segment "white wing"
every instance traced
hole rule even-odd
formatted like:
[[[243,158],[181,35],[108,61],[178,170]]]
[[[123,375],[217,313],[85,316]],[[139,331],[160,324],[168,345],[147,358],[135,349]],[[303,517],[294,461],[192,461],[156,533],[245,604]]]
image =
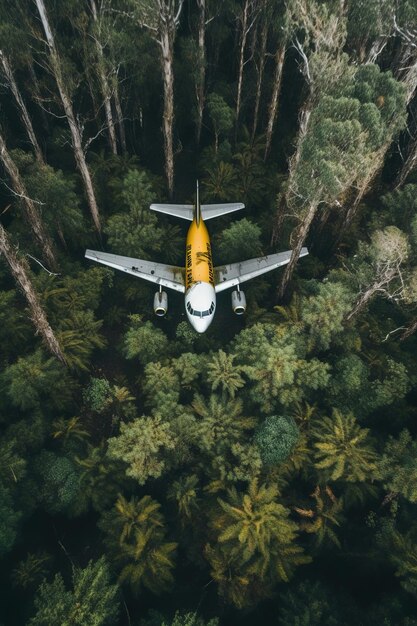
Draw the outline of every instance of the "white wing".
[[[162,264],[144,260],[91,250],[86,250],[85,257],[89,259],[100,263],[162,286],[184,293],[185,291],[185,282],[184,278],[185,272],[184,268]]]
[[[243,262],[230,264],[214,268],[215,282],[215,291],[217,293],[263,274],[279,267],[287,264],[291,258],[292,250],[248,260]],[[306,256],[308,252],[307,248],[302,248],[300,257]]]
[[[242,203],[225,203],[223,204],[217,204],[201,205],[202,216],[205,221],[223,215],[242,209],[246,206]]]
[[[191,221],[193,220],[194,214],[194,205],[168,204],[151,204],[150,207],[151,210],[174,216]]]

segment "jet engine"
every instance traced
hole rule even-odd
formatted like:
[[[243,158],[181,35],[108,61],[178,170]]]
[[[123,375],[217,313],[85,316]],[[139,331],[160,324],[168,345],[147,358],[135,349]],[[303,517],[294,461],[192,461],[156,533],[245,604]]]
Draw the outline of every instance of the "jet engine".
[[[163,316],[167,313],[168,307],[168,297],[166,291],[159,291],[155,293],[153,306],[154,312],[157,316]]]
[[[240,290],[236,290],[231,293],[232,308],[234,313],[238,315],[244,314],[246,310],[246,298],[244,292]]]

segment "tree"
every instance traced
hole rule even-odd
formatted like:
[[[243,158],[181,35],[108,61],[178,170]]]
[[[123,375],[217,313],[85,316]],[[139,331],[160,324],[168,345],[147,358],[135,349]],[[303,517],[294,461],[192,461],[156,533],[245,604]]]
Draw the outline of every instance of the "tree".
[[[12,574],[13,585],[21,588],[25,590],[34,586],[38,587],[49,571],[49,567],[51,560],[51,555],[40,551],[35,553],[28,553],[25,559],[19,562],[17,566],[13,569]]]
[[[310,558],[303,554],[302,548],[295,543],[296,535],[296,525],[288,519],[289,511],[282,505],[277,502],[278,491],[275,485],[269,486],[252,481],[246,493],[239,492],[234,488],[227,491],[227,500],[218,498],[219,507],[214,513],[211,523],[216,539],[216,544],[206,546],[206,555],[211,565],[213,578],[219,585],[219,593],[227,600],[239,608],[249,606],[268,594],[273,584],[279,581],[288,582],[297,565],[309,562]]]
[[[30,279],[26,262],[19,258],[17,253],[12,244],[6,231],[0,223],[0,252],[4,257],[17,284],[22,291],[26,299],[31,313],[31,317],[36,330],[42,337],[49,351],[60,361],[65,364],[65,357],[58,340],[47,319],[44,311],[40,304],[37,294]]]
[[[50,265],[51,269],[57,269],[57,263],[53,243],[49,234],[43,223],[41,213],[35,201],[29,196],[21,175],[7,148],[3,135],[0,132],[0,158],[4,168],[11,180],[12,186],[12,192],[15,197],[20,199],[23,206],[25,219],[28,223],[41,250],[45,261]]]
[[[11,550],[17,537],[17,527],[22,514],[15,510],[13,500],[9,490],[0,483],[0,555],[3,555]]]
[[[404,429],[396,439],[390,435],[385,445],[384,451],[378,462],[378,471],[384,485],[391,493],[403,495],[406,499],[413,503],[417,502],[417,466],[416,461],[417,443],[411,436],[408,430]]]
[[[168,340],[165,334],[160,329],[155,327],[150,321],[143,322],[140,315],[135,314],[129,316],[131,323],[124,340],[124,351],[127,359],[137,358],[144,365],[166,355],[168,351]]]
[[[60,456],[43,449],[35,463],[37,471],[41,479],[40,495],[40,499],[46,510],[52,514],[55,514],[64,512],[68,513],[76,504],[80,490],[80,473],[79,469],[68,457]]]
[[[251,327],[241,331],[234,341],[233,351],[239,364],[246,366],[246,372],[252,384],[248,384],[249,395],[253,401],[257,403],[266,414],[271,413],[276,409],[286,406],[303,399],[307,390],[318,389],[325,387],[329,379],[329,365],[314,358],[306,359],[306,347],[303,341],[297,340],[292,329],[282,332],[279,327],[269,323],[257,323]]]
[[[34,130],[30,116],[23,97],[16,81],[12,65],[8,56],[4,50],[0,50],[0,62],[2,67],[1,71],[4,76],[11,91],[18,107],[20,116],[27,133],[29,139],[32,145],[37,161],[43,163],[44,161],[42,152]]]
[[[84,149],[82,143],[82,133],[79,122],[75,114],[64,71],[64,65],[62,62],[50,23],[44,0],[35,0],[38,11],[44,31],[49,58],[49,66],[57,85],[61,101],[69,127],[72,139],[72,145],[77,166],[80,172],[84,185],[88,203],[94,224],[97,231],[101,233],[100,214],[96,199],[89,168],[86,161]]]
[[[219,351],[213,355],[212,359],[207,366],[207,380],[211,385],[212,391],[216,391],[220,387],[223,394],[234,398],[237,391],[245,385],[244,381],[241,375],[244,371],[242,367],[234,364],[235,355],[231,354],[227,354],[222,350]]]
[[[337,626],[341,623],[341,619],[346,619],[346,612],[339,612],[339,597],[335,598],[333,593],[329,593],[326,586],[317,580],[309,581],[301,582],[290,588],[283,591],[280,595],[279,621],[282,626]]]
[[[344,328],[343,322],[345,317],[351,309],[354,297],[353,292],[346,286],[339,282],[333,282],[329,281],[312,284],[312,294],[302,300],[301,307],[301,316],[305,331],[306,331],[311,339],[315,349],[320,350],[325,350],[329,349],[332,342],[337,340],[343,332]]]
[[[145,0],[142,0],[138,3],[134,1],[133,6],[135,17],[141,27],[146,28],[159,46],[161,67],[163,76],[164,97],[163,127],[165,162],[165,171],[167,180],[169,196],[172,197],[174,186],[174,163],[173,140],[174,105],[174,45],[184,0],[159,0],[155,3],[150,3]]]
[[[199,491],[200,491],[198,487],[199,483],[198,477],[194,474],[190,475],[183,475],[178,480],[174,481],[168,492],[168,498],[176,503],[182,523],[192,520],[199,509],[200,504]]]
[[[118,586],[111,583],[109,568],[104,555],[95,562],[91,560],[85,568],[74,568],[72,575],[72,589],[67,591],[61,574],[57,574],[51,583],[44,581],[39,588],[35,600],[36,615],[28,623],[32,626],[48,626],[52,624],[60,624],[64,626],[102,626],[114,624],[119,610],[117,598]]]
[[[233,223],[221,233],[217,247],[217,253],[220,258],[228,263],[239,262],[244,258],[254,258],[262,255],[262,247],[260,239],[261,235],[261,230],[258,225],[245,218],[244,218]]]
[[[294,421],[287,416],[281,416],[273,415],[266,418],[257,429],[254,439],[255,443],[259,449],[262,461],[266,466],[276,465],[285,461],[291,453],[299,438],[299,431]]]
[[[382,230],[378,230],[372,233],[370,245],[360,242],[357,255],[352,264],[351,271],[354,279],[360,290],[355,305],[346,317],[348,321],[358,314],[376,294],[389,298],[399,298],[404,291],[403,266],[409,256],[409,245],[407,235],[393,225]]]
[[[119,460],[127,464],[126,475],[137,480],[142,486],[150,478],[159,478],[167,468],[167,451],[174,449],[176,442],[168,423],[163,421],[159,416],[153,417],[142,416],[129,423],[121,423],[119,436],[108,439],[108,455],[110,459]]]
[[[100,511],[107,510],[116,500],[118,494],[125,487],[126,483],[125,469],[122,462],[113,461],[109,458],[105,444],[103,443],[96,447],[88,445],[84,457],[75,457],[75,461],[79,469],[80,473],[79,484],[80,488],[77,500],[76,505],[72,510],[77,513],[82,513],[88,510],[90,505],[94,511]]]
[[[38,409],[42,406],[44,410],[51,408],[65,410],[72,401],[75,384],[69,377],[62,365],[53,358],[46,358],[40,349],[24,357],[19,357],[16,362],[6,367],[2,375],[3,381],[7,382],[7,395],[12,405],[24,411]]]
[[[152,592],[158,594],[171,586],[173,582],[172,570],[174,566],[174,555],[177,544],[165,541],[165,522],[160,510],[160,504],[149,496],[144,496],[140,501],[133,497],[128,502],[123,496],[119,496],[114,508],[104,514],[99,526],[105,532],[105,540],[110,550],[115,562],[121,569],[119,578],[120,582],[128,582],[136,594],[143,585]]]
[[[160,252],[164,238],[164,233],[158,225],[158,221],[154,212],[149,211],[149,204],[154,200],[154,193],[149,177],[146,172],[135,169],[130,169],[122,181],[121,190],[116,199],[121,206],[128,209],[111,216],[103,230],[108,236],[109,243],[113,251],[118,254],[131,255],[135,257],[148,258],[151,253]]]
[[[403,535],[398,532],[393,532],[391,539],[391,551],[390,553],[393,564],[397,567],[396,576],[400,578],[401,586],[408,592],[415,596],[417,595],[417,548],[413,531]]]
[[[227,136],[233,126],[234,117],[233,110],[228,105],[222,96],[213,92],[208,95],[207,100],[207,111],[212,123],[215,136],[215,153],[218,154],[219,142],[219,137],[222,135]]]
[[[313,427],[311,433],[313,438],[315,451],[315,466],[321,475],[327,480],[343,480],[349,482],[363,482],[372,478],[376,472],[376,454],[372,446],[368,441],[369,429],[360,428],[352,414],[344,415],[334,408],[332,418],[324,417]]]
[[[340,526],[343,505],[343,501],[337,498],[329,486],[322,488],[317,485],[311,496],[315,501],[314,508],[310,508],[294,507],[294,510],[301,516],[302,520],[299,524],[300,530],[304,531],[310,534],[314,534],[316,546],[319,547],[326,543],[335,544],[338,548],[342,548],[340,542],[332,526]]]

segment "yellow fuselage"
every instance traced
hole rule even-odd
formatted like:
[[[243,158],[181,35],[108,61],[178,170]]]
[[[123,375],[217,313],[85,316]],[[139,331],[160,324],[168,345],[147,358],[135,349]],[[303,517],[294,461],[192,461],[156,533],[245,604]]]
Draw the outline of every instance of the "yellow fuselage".
[[[189,228],[186,241],[186,291],[194,284],[198,282],[208,283],[214,287],[214,279],[212,259],[210,239],[209,234],[202,218],[199,223],[194,219]]]

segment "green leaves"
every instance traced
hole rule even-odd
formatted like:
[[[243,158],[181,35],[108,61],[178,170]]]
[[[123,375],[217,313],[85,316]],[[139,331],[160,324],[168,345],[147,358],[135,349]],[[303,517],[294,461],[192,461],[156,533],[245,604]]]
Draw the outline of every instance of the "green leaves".
[[[326,480],[343,480],[349,482],[363,482],[371,479],[375,475],[377,455],[368,440],[369,430],[360,428],[352,414],[342,415],[338,410],[334,408],[332,418],[326,417],[320,418],[312,430],[315,451],[315,466]]]
[[[239,493],[234,487],[228,491],[226,500],[218,498],[220,509],[213,515],[211,523],[217,535],[217,544],[206,546],[206,555],[212,567],[212,576],[218,582],[220,594],[239,608],[249,606],[269,593],[270,585],[277,581],[288,581],[297,565],[308,562],[309,558],[303,555],[302,549],[295,543],[296,533],[296,525],[288,519],[289,511],[277,501],[278,491],[275,485],[258,484],[256,480],[251,482],[246,493]]]
[[[265,465],[276,465],[284,461],[291,453],[299,438],[299,431],[294,421],[290,418],[286,416],[278,416],[274,415],[266,418],[257,429],[254,440],[259,450],[262,461]]]
[[[173,542],[165,542],[165,534],[164,519],[160,511],[160,504],[149,496],[145,496],[140,500],[134,497],[129,501],[120,495],[114,508],[103,516],[100,525],[106,536],[105,540],[113,558],[120,570],[120,580],[129,583],[136,594],[142,586],[157,594],[169,588],[173,582],[172,570],[174,566],[174,555],[177,544]]]
[[[168,423],[163,421],[159,416],[153,417],[147,417],[143,416],[128,423],[120,423],[120,435],[108,440],[108,454],[109,458],[122,461],[127,464],[126,475],[137,480],[142,486],[150,477],[158,479],[167,468],[167,451],[174,449],[176,441]]]
[[[90,561],[84,569],[74,567],[72,579],[72,588],[69,592],[65,586],[61,575],[57,574],[51,583],[42,582],[35,600],[36,615],[29,621],[30,626],[48,626],[52,624],[60,624],[64,626],[102,626],[114,624],[118,614],[117,586],[110,583],[109,567],[103,556],[95,562]]]

